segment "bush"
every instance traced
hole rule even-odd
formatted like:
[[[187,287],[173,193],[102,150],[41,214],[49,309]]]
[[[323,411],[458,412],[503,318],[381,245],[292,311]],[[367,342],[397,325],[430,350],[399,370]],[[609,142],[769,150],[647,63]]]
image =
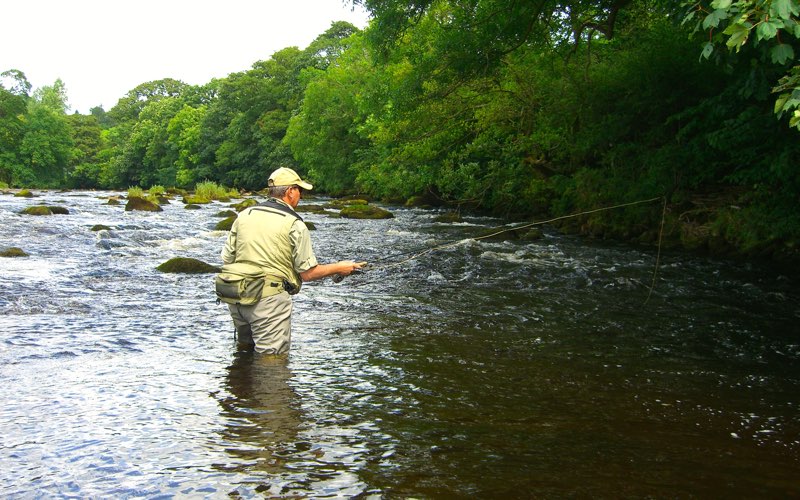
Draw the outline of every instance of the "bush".
[[[197,184],[195,188],[195,198],[200,199],[225,201],[230,198],[235,198],[239,196],[239,192],[234,189],[229,189],[219,185],[211,181],[206,181]]]

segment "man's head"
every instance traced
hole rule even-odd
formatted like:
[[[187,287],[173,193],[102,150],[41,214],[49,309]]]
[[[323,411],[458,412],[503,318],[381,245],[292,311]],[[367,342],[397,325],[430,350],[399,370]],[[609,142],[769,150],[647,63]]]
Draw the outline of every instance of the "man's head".
[[[310,190],[314,187],[309,183],[301,179],[299,175],[292,169],[285,167],[280,167],[271,174],[268,180],[269,195],[272,197],[282,199],[293,207],[295,207],[299,201],[302,190]],[[296,191],[296,195],[292,193]]]
[[[309,183],[301,179],[299,175],[292,169],[285,167],[280,167],[271,174],[268,181],[268,187],[279,186],[291,186],[296,185],[306,190],[312,190],[313,186]]]

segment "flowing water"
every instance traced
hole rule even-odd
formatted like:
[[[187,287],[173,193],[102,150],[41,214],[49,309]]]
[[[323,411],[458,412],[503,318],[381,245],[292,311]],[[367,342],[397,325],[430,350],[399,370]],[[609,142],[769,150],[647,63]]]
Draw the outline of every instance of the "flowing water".
[[[226,232],[213,230],[224,203],[189,211],[175,201],[159,213],[132,212],[106,204],[107,192],[42,192],[34,200],[0,195],[0,248],[20,246],[30,257],[0,259],[0,495],[5,498],[167,498],[358,497],[363,498],[800,497],[800,301],[795,275],[768,267],[672,254],[662,256],[653,293],[646,304],[656,258],[654,250],[592,243],[544,229],[544,238],[534,242],[471,240],[502,221],[469,217],[464,224],[436,224],[434,211],[393,207],[394,220],[359,221],[304,214],[318,229],[311,234],[320,262],[351,258],[378,263],[378,267],[335,285],[331,280],[306,284],[295,300],[292,350],[288,360],[274,361],[236,353],[227,309],[214,303],[211,275],[162,274],[154,268],[171,257],[193,257],[216,265]],[[19,215],[21,208],[36,204],[64,206],[70,214],[39,217]],[[394,266],[413,251],[458,241],[455,245]],[[90,231],[94,224],[107,224],[111,230]]]

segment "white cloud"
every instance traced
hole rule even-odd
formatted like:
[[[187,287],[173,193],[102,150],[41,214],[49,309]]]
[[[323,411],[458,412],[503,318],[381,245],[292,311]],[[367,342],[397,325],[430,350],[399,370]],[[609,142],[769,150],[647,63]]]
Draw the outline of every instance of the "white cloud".
[[[72,110],[86,114],[91,107],[101,105],[107,110],[114,106],[119,98],[141,83],[164,78],[174,78],[190,84],[202,84],[251,67],[254,62],[267,59],[275,52],[289,46],[304,48],[335,21],[348,21],[361,28],[366,27],[368,16],[361,8],[353,10],[351,4],[342,0],[227,0],[223,2],[208,2],[184,0],[28,0],[24,2],[3,2],[4,23],[0,35],[0,71],[18,69],[24,73],[34,88],[53,84],[58,77],[65,83]]]

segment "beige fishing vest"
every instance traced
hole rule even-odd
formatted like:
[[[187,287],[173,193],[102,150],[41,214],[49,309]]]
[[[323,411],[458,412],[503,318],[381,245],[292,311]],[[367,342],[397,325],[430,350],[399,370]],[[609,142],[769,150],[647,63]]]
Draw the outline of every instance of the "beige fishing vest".
[[[301,279],[294,269],[292,248],[289,235],[292,226],[297,219],[290,214],[265,206],[257,206],[246,209],[239,214],[232,228],[235,233],[235,262],[245,261],[253,263],[263,268],[267,274],[285,278],[297,287],[301,287]]]

